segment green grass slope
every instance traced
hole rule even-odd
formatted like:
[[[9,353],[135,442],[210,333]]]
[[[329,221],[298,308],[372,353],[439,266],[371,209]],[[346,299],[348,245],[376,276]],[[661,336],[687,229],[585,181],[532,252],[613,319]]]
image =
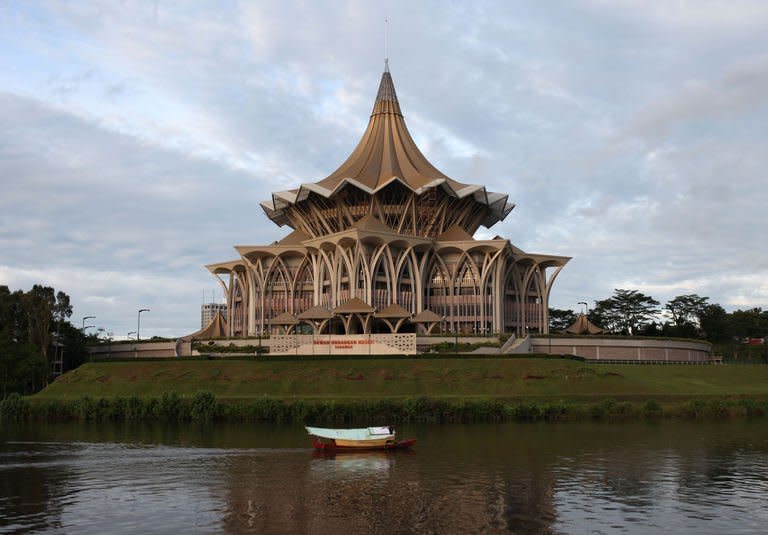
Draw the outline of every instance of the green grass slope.
[[[191,396],[200,391],[209,391],[221,399],[246,399],[266,396],[289,399],[357,399],[429,397],[450,399],[465,398],[511,399],[540,398],[585,400],[607,398],[632,400],[644,398],[673,399],[713,396],[768,396],[768,366],[598,365],[563,359],[509,358],[447,358],[443,359],[415,359],[240,361],[153,361],[89,363],[60,377],[34,398],[41,399],[72,399],[84,396],[112,398],[129,396],[156,397],[165,392],[175,392],[182,396]]]

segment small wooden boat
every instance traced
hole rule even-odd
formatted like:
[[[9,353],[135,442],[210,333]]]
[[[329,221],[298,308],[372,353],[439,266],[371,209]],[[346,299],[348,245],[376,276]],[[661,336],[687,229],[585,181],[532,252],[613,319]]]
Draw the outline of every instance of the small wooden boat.
[[[353,429],[335,429],[311,427],[307,426],[306,430],[312,438],[313,446],[316,450],[331,451],[358,451],[403,449],[411,447],[417,441],[414,439],[397,441],[394,429],[390,427],[372,427]]]

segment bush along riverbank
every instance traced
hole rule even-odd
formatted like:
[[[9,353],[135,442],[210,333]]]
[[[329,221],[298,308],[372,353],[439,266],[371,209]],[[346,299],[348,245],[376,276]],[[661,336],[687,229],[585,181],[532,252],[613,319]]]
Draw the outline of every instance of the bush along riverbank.
[[[304,423],[337,425],[373,425],[410,422],[445,423],[593,420],[625,420],[674,418],[695,419],[752,418],[768,416],[768,399],[694,399],[678,402],[660,403],[652,399],[643,402],[617,401],[610,399],[594,402],[550,401],[543,402],[533,401],[513,402],[483,399],[452,401],[424,398],[367,401],[299,400],[285,400],[268,397],[240,401],[218,400],[211,392],[200,392],[191,397],[182,397],[172,391],[157,397],[99,398],[85,397],[69,400],[32,400],[13,394],[0,402],[0,423],[50,421],[201,421]]]

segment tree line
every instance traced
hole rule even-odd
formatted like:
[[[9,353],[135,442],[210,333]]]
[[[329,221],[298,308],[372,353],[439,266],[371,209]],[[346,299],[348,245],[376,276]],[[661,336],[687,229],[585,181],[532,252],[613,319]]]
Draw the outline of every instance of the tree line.
[[[68,321],[73,312],[68,294],[50,287],[36,284],[28,291],[11,291],[6,285],[0,285],[0,396],[4,398],[11,393],[31,394],[46,386],[52,376],[54,363],[61,355],[62,371],[74,368],[84,362],[86,354],[86,336]]]
[[[596,301],[587,314],[588,320],[612,334],[637,336],[660,336],[702,338],[714,343],[740,341],[747,338],[762,338],[768,336],[768,312],[758,308],[739,310],[729,313],[719,304],[709,302],[709,298],[693,294],[679,295],[666,302],[662,308],[660,301],[637,290],[616,289],[611,297]],[[554,332],[563,331],[577,320],[577,313],[572,310],[550,309],[550,330]]]

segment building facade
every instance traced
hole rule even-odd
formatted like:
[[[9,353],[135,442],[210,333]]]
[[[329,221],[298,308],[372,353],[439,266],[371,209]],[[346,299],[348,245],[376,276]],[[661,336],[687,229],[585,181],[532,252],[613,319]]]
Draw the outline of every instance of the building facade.
[[[526,253],[502,237],[479,241],[472,237],[481,225],[489,228],[503,219],[514,209],[506,194],[487,191],[484,186],[461,183],[443,174],[425,158],[409,135],[388,67],[383,74],[369,122],[358,146],[338,169],[319,182],[303,184],[294,190],[276,192],[261,207],[276,225],[290,227],[293,231],[271,245],[237,245],[238,259],[206,266],[222,284],[227,300],[227,323],[231,336],[251,336],[269,332],[342,333],[346,334],[386,332],[440,332],[480,334],[548,332],[548,302],[553,283],[569,257]]]

